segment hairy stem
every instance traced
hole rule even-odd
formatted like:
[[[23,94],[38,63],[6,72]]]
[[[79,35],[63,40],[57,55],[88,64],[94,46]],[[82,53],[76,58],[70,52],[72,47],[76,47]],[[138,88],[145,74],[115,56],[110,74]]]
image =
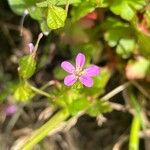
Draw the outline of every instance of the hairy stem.
[[[48,121],[41,127],[34,132],[33,133],[30,137],[28,137],[24,143],[20,148],[22,150],[31,150],[33,147],[35,145],[50,133],[53,132],[54,129],[58,127],[61,123],[67,119],[69,115],[69,112],[65,109],[62,110],[58,112]]]

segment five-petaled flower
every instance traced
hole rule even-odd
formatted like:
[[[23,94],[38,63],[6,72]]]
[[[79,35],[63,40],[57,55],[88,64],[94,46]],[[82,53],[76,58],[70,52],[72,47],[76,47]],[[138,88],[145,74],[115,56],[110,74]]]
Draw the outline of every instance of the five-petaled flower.
[[[91,77],[98,75],[100,71],[100,68],[99,67],[95,65],[91,65],[88,67],[84,69],[83,67],[85,63],[85,55],[81,53],[79,53],[76,57],[76,66],[74,67],[71,63],[67,61],[63,61],[61,64],[61,66],[65,71],[69,73],[69,75],[67,75],[64,79],[64,84],[68,86],[71,86],[72,85],[79,79],[80,82],[87,87],[91,87],[93,84],[93,79]]]

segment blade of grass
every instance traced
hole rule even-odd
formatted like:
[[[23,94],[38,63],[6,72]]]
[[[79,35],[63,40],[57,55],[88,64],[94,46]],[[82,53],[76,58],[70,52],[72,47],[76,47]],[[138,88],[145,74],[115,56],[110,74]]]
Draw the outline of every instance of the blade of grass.
[[[137,100],[136,96],[131,92],[133,91],[129,91],[130,101],[131,99],[131,104],[135,111],[135,112],[132,122],[130,135],[129,144],[129,150],[139,150],[139,133],[141,128],[144,129],[145,129],[145,124],[143,120],[143,117],[140,104],[139,103]]]
[[[141,122],[140,124],[140,120],[139,116],[135,115],[132,121],[131,129],[129,141],[129,150],[139,150],[139,136],[140,126]]]

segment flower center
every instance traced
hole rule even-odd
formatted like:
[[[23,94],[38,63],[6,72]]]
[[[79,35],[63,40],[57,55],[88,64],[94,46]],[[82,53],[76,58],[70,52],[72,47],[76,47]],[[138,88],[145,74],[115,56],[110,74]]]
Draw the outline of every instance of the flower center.
[[[84,73],[84,72],[83,68],[79,67],[77,67],[74,74],[75,74],[76,77],[79,77],[83,75]]]

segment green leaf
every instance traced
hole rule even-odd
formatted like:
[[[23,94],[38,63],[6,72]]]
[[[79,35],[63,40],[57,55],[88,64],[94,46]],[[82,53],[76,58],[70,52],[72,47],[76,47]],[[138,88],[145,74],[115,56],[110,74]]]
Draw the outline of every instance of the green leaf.
[[[8,0],[8,2],[13,12],[19,15],[22,15],[25,10],[26,9],[24,0]]]
[[[64,8],[53,6],[55,5],[51,5],[48,7],[47,18],[47,23],[49,28],[52,29],[57,29],[64,26],[65,21],[67,16],[67,14],[66,10],[62,9]]]
[[[37,3],[35,4],[39,7],[48,7],[48,3],[47,0],[42,2]]]
[[[134,11],[128,4],[126,0],[114,0],[116,1],[112,4],[111,9],[111,11],[115,13],[116,15],[120,15],[123,19],[130,20],[132,19],[134,15]]]
[[[136,48],[136,44],[134,40],[132,39],[121,39],[119,42],[119,43],[116,49],[117,54],[119,54],[122,58],[126,58],[125,59],[129,57],[135,49]]]
[[[150,55],[150,35],[148,35],[140,31],[138,33],[137,31],[138,42],[140,49],[139,47],[139,51],[142,52],[140,53],[147,57]]]
[[[16,89],[15,94],[14,92],[14,96],[16,100],[24,102],[30,99],[33,93],[31,89],[25,81],[21,81],[17,88]]]
[[[97,5],[97,7],[107,7],[109,4],[110,3],[109,0],[90,0],[90,2]]]
[[[29,13],[32,18],[36,20],[42,20],[44,16],[43,12],[45,12],[41,9],[43,8],[40,8],[33,6],[29,8],[28,9]],[[46,15],[45,14],[45,16],[46,16]]]
[[[74,100],[69,106],[68,108],[71,115],[75,115],[79,112],[82,111],[88,107],[89,107],[90,104],[89,101],[88,101],[84,98],[81,98]]]
[[[50,29],[48,27],[46,20],[43,20],[38,23],[40,23],[40,27],[44,35],[48,35],[50,33]]]
[[[67,0],[45,0],[47,1],[40,2],[36,4],[38,7],[48,7],[48,5],[57,5],[58,6],[63,5],[67,5]],[[81,0],[69,0],[69,4],[77,4],[81,2]]]
[[[95,102],[88,108],[87,112],[90,116],[94,116],[93,117],[98,115],[102,113],[110,112],[112,109],[109,103],[109,102],[101,100],[99,100]]]
[[[25,78],[23,79],[28,79],[29,78],[34,74],[36,67],[36,62],[34,58],[33,59],[32,55],[28,55],[30,56],[25,56],[20,59],[19,64],[19,70],[18,68],[20,77]]]
[[[123,19],[130,20],[133,18],[136,12],[136,10],[138,10],[142,8],[146,3],[145,0],[115,0],[110,6],[111,11],[117,15],[120,15]]]
[[[74,100],[79,99],[80,95],[79,94],[79,90],[78,92],[77,88],[73,88],[72,86],[72,88],[68,87],[62,87],[61,90],[56,90],[52,92],[54,92],[53,95],[56,95],[57,98],[56,101],[55,100],[57,106],[62,107],[68,107]]]
[[[97,97],[103,93],[104,91],[104,89],[110,77],[111,73],[108,69],[104,68],[106,69],[101,70],[100,74],[92,79],[94,79],[94,86],[93,84],[92,88],[85,88],[81,89],[81,93],[83,93],[87,96]]]
[[[103,27],[106,31],[104,35],[105,40],[108,42],[109,46],[113,47],[117,45],[122,38],[125,39],[131,38],[131,35],[132,37],[134,33],[132,28],[127,24],[122,22],[119,20],[115,18],[111,18],[113,17],[109,18],[104,22]]]
[[[126,0],[130,6],[136,10],[139,10],[143,8],[143,6],[146,6],[146,1],[144,0]]]
[[[78,20],[82,17],[83,17],[87,14],[93,11],[94,11],[94,10],[96,7],[96,5],[92,3],[88,2],[83,3],[85,2],[81,3],[78,7],[74,7],[71,12],[72,17],[73,21],[77,21]]]
[[[37,1],[38,0],[24,0],[27,6],[34,6]]]
[[[150,10],[148,10],[150,9],[146,10],[145,14],[146,22],[147,22],[149,27],[150,27]]]

